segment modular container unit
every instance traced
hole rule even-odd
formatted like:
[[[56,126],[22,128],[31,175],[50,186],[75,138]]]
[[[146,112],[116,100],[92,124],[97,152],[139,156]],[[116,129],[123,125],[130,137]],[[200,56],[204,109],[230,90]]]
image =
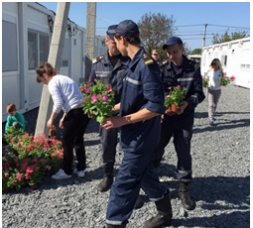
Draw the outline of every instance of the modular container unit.
[[[15,103],[19,112],[24,113],[39,106],[43,87],[42,85],[36,82],[36,67],[47,61],[51,39],[52,37],[53,23],[55,19],[55,13],[52,11],[37,3],[21,2],[3,2],[2,5],[2,122],[7,120],[6,107],[8,103]],[[85,29],[68,20],[68,24],[66,30],[65,38],[60,70],[61,74],[67,75],[72,78],[78,83],[85,80],[85,41],[86,33]],[[94,42],[96,55],[100,55],[106,52],[107,48],[102,37],[97,36]]]

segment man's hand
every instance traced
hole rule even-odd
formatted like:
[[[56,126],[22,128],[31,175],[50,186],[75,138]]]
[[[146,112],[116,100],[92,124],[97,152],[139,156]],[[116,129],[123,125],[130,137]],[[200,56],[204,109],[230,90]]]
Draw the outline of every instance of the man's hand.
[[[127,123],[127,118],[123,117],[121,117],[115,116],[117,117],[108,118],[100,124],[103,127],[107,130],[109,129],[118,128],[122,126],[127,124],[128,122]]]
[[[176,114],[179,115],[183,113],[185,109],[188,105],[188,102],[186,101],[182,101],[179,105],[177,109]]]

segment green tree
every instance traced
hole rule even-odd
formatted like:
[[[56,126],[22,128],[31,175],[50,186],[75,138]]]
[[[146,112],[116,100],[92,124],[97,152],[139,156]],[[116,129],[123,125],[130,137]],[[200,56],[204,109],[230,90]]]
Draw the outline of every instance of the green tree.
[[[202,53],[202,49],[198,48],[196,49],[195,49],[190,53],[193,54],[201,54]]]
[[[218,33],[214,34],[213,33],[213,38],[212,43],[215,44],[226,42],[238,39],[244,38],[249,36],[249,35],[246,31],[238,32],[233,32],[229,34],[229,29],[227,29],[224,34],[220,35]]]
[[[175,29],[174,28],[174,24],[175,22],[172,15],[169,19],[167,16],[160,13],[155,14],[150,12],[143,15],[138,23],[142,45],[145,49],[147,52],[151,53],[152,49],[158,49],[158,51],[160,55],[160,59],[162,59],[166,58],[166,54],[167,53],[162,50],[163,43],[164,44],[168,38],[172,36]]]

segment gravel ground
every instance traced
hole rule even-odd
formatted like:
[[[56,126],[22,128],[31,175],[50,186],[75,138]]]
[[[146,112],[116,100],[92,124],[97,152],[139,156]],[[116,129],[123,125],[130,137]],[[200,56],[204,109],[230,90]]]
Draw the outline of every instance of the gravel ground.
[[[177,196],[178,183],[175,178],[174,171],[177,163],[177,159],[172,142],[167,146],[162,166],[158,170],[161,180],[171,191],[173,214],[172,227],[179,227],[245,228],[250,227],[250,99],[250,90],[236,86],[231,85],[223,88],[221,98],[218,105],[216,126],[209,126],[207,115],[207,98],[197,107],[192,144],[193,170],[193,180],[190,186],[190,193],[196,201],[197,206],[194,211],[184,211]],[[51,228],[56,227],[79,228],[105,228],[105,217],[109,191],[105,193],[97,193],[96,188],[103,175],[101,164],[99,148],[98,124],[92,119],[84,136],[86,145],[87,157],[86,178],[79,178],[75,176],[68,180],[56,181],[47,176],[43,183],[35,190],[25,187],[18,192],[10,192],[2,195],[2,227],[10,227],[39,228],[46,227]],[[141,191],[144,203],[143,207],[134,211],[129,221],[128,228],[141,228],[146,220],[156,213],[155,206]],[[37,117],[38,108],[25,114],[25,118],[29,121],[28,133],[34,133],[34,124]],[[117,161],[115,165],[115,173],[117,173],[123,154],[119,151],[117,155]]]

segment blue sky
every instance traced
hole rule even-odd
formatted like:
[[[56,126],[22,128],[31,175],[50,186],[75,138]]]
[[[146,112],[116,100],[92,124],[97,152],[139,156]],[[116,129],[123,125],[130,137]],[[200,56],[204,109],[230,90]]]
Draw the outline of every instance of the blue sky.
[[[118,23],[129,18],[138,23],[143,15],[150,12],[155,14],[160,13],[167,16],[169,19],[172,15],[175,21],[174,26],[176,28],[175,35],[179,36],[186,43],[188,48],[192,50],[196,48],[202,48],[203,38],[204,24],[208,24],[207,29],[206,46],[212,44],[212,33],[218,33],[223,34],[229,28],[229,32],[236,32],[245,31],[250,32],[250,2],[155,2],[97,2],[97,6],[96,35],[105,35],[106,30],[109,25]],[[69,16],[70,19],[80,26],[86,28],[86,2],[71,2]],[[38,2],[47,8],[56,12],[57,8],[57,2]]]

